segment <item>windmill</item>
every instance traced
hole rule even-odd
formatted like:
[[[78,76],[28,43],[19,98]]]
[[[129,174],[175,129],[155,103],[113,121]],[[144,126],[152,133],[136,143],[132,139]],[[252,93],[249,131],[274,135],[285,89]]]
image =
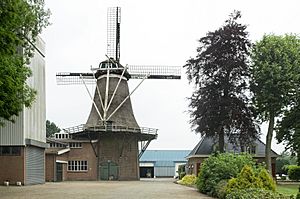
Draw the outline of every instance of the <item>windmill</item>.
[[[82,139],[87,138],[91,140],[96,139],[99,141],[95,145],[91,143],[95,154],[98,159],[97,164],[99,180],[107,180],[110,176],[114,176],[114,179],[125,180],[134,180],[139,179],[138,161],[152,140],[157,138],[157,129],[141,127],[137,123],[133,113],[130,97],[145,79],[180,79],[181,71],[180,67],[170,66],[150,66],[128,65],[124,66],[120,64],[120,33],[121,11],[121,7],[113,7],[108,8],[107,35],[107,60],[101,62],[97,68],[91,68],[91,72],[87,73],[57,73],[56,76],[58,85],[80,84],[84,84],[92,102],[92,106],[90,114],[86,123],[78,126],[65,129],[73,138]],[[139,84],[130,93],[127,81],[130,79],[141,79]],[[94,97],[88,89],[87,84],[96,84]]]

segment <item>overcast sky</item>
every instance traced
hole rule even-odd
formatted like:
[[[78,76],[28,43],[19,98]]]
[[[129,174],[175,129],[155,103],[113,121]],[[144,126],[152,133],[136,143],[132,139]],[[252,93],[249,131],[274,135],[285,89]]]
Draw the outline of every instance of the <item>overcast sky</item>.
[[[249,38],[253,41],[259,40],[264,34],[300,33],[299,23],[300,17],[300,0],[290,0],[283,1],[275,0],[230,1],[220,0],[137,0],[109,1],[83,0],[46,0],[46,7],[52,11],[51,21],[52,25],[45,30],[42,36],[46,43],[46,71],[47,119],[54,122],[61,128],[74,126],[85,123],[91,108],[91,101],[83,85],[60,86],[56,85],[55,72],[90,72],[90,66],[96,67],[105,57],[107,44],[106,40],[107,26],[107,7],[121,6],[121,64],[140,65],[158,65],[183,66],[188,58],[196,56],[197,40],[202,37],[209,31],[213,31],[221,26],[233,10],[240,10],[242,14],[241,22],[248,24]],[[182,69],[182,80],[146,80],[131,97],[135,117],[141,127],[159,128],[158,139],[151,142],[149,149],[185,149],[192,150],[201,137],[190,130],[187,97],[191,96],[193,87],[187,83],[185,72]],[[140,80],[129,80],[129,86],[131,90],[138,84]],[[277,152],[283,151],[283,146],[277,145],[275,140],[272,147]],[[266,126],[263,126],[262,140],[265,141]],[[90,87],[90,91],[94,92],[94,87]]]

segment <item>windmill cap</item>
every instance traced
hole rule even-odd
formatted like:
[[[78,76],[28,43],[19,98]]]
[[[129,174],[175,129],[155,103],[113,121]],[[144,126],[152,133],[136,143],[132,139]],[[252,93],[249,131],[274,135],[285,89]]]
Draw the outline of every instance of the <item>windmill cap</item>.
[[[108,59],[99,63],[99,70],[97,70],[96,75],[95,73],[96,78],[101,77],[99,76],[105,75],[107,74],[107,70],[111,71],[110,72],[110,74],[115,74],[120,75],[122,74],[125,67],[120,64],[120,63],[116,61],[112,58]],[[123,76],[127,78],[127,81],[131,77],[127,70],[126,70]]]

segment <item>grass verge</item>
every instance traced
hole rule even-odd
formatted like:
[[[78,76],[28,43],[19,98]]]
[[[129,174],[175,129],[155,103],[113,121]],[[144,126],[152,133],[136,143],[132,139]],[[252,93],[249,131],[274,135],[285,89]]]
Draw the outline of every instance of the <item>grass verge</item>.
[[[298,192],[299,184],[278,184],[277,187],[277,192],[281,193],[285,195],[292,195],[296,196],[297,192]]]

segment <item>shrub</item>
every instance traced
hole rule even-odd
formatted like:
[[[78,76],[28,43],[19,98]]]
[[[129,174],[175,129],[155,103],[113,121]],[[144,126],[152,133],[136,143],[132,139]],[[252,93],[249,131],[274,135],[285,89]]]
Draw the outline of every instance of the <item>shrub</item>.
[[[245,165],[240,173],[237,178],[233,178],[229,180],[226,189],[226,193],[228,194],[237,190],[251,188],[263,188],[263,183],[260,178],[256,176],[251,166]]]
[[[289,179],[294,180],[300,180],[300,166],[292,165],[291,164],[288,168],[288,173]]]
[[[179,178],[180,180],[187,174],[185,172],[181,172],[180,174],[179,172]]]
[[[179,164],[178,169],[177,173],[178,171],[179,180],[181,180],[184,176],[186,174],[185,171],[185,166],[187,165],[183,164],[185,165],[180,165]],[[182,175],[180,174],[183,173]]]
[[[293,198],[292,196],[288,196],[280,194],[276,192],[269,191],[269,190],[253,188],[248,188],[250,189],[244,189],[236,190],[226,195],[226,199],[288,199]]]
[[[262,182],[263,186],[264,189],[268,190],[275,191],[276,187],[276,185],[273,179],[266,169],[264,168],[263,168],[259,171],[258,176]]]
[[[198,178],[194,175],[186,175],[182,178],[183,179],[179,181],[179,184],[188,185],[195,185],[196,183],[196,178]]]
[[[212,155],[203,162],[196,182],[198,190],[203,193],[213,196],[216,196],[216,191],[215,189],[217,184],[222,180],[227,180],[236,177],[241,170],[245,165],[251,165],[251,166],[255,164],[251,156],[246,154],[239,154],[235,155],[230,153],[224,153],[220,154]]]
[[[297,166],[295,165],[284,165],[282,168],[285,173],[286,176],[288,173],[289,167],[292,166]]]
[[[260,167],[256,170],[256,174],[255,172],[251,166],[245,165],[240,173],[237,178],[233,178],[229,180],[229,181],[226,188],[226,194],[228,194],[234,191],[243,189],[256,188],[268,190],[274,192],[276,187],[274,180],[272,178],[265,168]]]
[[[221,180],[216,186],[215,188],[216,192],[216,194],[217,198],[221,199],[225,199],[226,193],[226,189],[228,181],[226,180]]]
[[[298,193],[296,197],[296,199],[300,199],[300,187],[299,185]]]

